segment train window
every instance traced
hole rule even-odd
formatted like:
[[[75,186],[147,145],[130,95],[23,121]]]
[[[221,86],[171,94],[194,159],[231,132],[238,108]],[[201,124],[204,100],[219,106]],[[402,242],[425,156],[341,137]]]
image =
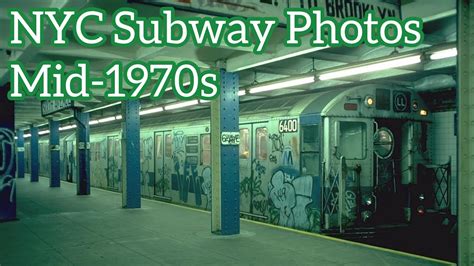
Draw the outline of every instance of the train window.
[[[211,147],[210,134],[202,134],[201,137],[201,165],[210,165],[211,163]]]
[[[301,127],[302,131],[302,144],[301,165],[302,167],[301,172],[305,175],[317,176],[319,173],[319,159],[320,161],[319,154],[319,125],[308,125]]]
[[[304,175],[319,176],[320,154],[316,152],[308,152],[306,153],[302,153],[301,157],[302,163],[301,161],[302,167],[302,174]]]
[[[312,125],[308,126],[302,126],[302,139],[303,137],[302,146],[302,152],[317,152],[320,150],[318,149],[319,143],[319,126],[317,125]]]
[[[154,157],[158,160],[161,160],[163,157],[162,141],[162,137],[163,138],[161,134],[157,134],[156,136],[155,134],[155,151],[156,157]]]
[[[256,131],[256,147],[255,145],[258,160],[266,160],[268,155],[267,149],[268,137],[268,131],[266,127],[261,127],[263,128],[257,128]]]
[[[166,134],[165,139],[165,157],[171,158],[172,156],[172,135],[170,134]]]
[[[394,148],[394,138],[393,134],[389,129],[385,128],[379,128],[374,135],[374,151],[377,156],[382,159],[386,159],[390,157],[392,155]]]
[[[362,122],[340,122],[340,154],[349,160],[353,159],[364,159],[366,156],[366,149],[367,145],[366,140],[367,131],[366,124]]]
[[[249,129],[245,128],[241,129],[240,130],[240,142],[239,149],[240,159],[249,159],[250,157],[250,144]]]

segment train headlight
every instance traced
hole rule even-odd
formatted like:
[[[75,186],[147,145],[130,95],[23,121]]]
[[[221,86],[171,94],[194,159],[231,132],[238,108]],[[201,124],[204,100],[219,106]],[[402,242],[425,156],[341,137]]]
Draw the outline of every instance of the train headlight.
[[[428,111],[424,109],[421,109],[420,111],[420,115],[423,116],[427,116],[428,115]]]
[[[375,104],[375,99],[371,96],[367,96],[366,95],[365,100],[364,102],[367,107],[373,107]]]

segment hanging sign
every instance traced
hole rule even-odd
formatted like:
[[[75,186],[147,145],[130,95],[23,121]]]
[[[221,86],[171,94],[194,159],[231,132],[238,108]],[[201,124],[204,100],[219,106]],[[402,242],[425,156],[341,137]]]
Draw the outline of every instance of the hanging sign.
[[[71,100],[44,100],[46,101],[41,101],[41,112],[43,117],[68,109],[73,108],[75,103]]]
[[[273,17],[278,18],[281,24],[286,24],[286,19],[283,12],[287,8],[307,8],[318,7],[323,9],[327,15],[340,20],[349,17],[364,18],[366,11],[374,11],[376,17],[382,18],[389,17],[401,17],[400,6],[399,0],[393,0],[389,1],[385,0],[311,0],[307,1],[295,0],[228,0],[224,1],[220,0],[192,0],[180,1],[158,0],[129,0],[131,2],[161,6],[169,6],[177,9],[216,16],[231,17],[235,16],[256,17]]]

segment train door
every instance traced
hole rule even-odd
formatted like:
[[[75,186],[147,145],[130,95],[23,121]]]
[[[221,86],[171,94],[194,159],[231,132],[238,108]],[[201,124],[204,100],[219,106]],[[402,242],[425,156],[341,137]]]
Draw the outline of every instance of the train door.
[[[154,193],[157,198],[163,198],[168,200],[171,199],[170,188],[171,190],[171,177],[172,155],[172,138],[171,131],[162,131],[160,132],[155,132],[155,141],[154,139],[155,147],[155,187]]]
[[[355,225],[360,214],[360,205],[361,199],[372,195],[373,180],[372,175],[373,168],[372,159],[372,144],[368,141],[370,132],[373,132],[373,121],[368,119],[346,118],[324,118],[324,136],[323,134],[324,152],[323,209],[324,229],[338,229],[342,232],[348,227]]]
[[[25,173],[30,173],[30,152],[31,148],[30,147],[30,143],[25,143],[24,145],[25,153],[24,151],[25,157]]]
[[[63,155],[65,159],[64,161],[65,165],[65,180],[68,182],[75,182],[76,178],[77,169],[76,168],[76,155],[74,134],[72,134],[65,139],[64,144],[64,155]]]
[[[109,189],[119,191],[121,188],[120,181],[121,183],[121,172],[120,168],[121,164],[121,144],[120,140],[118,136],[108,136],[107,139],[107,144],[108,150],[107,155],[107,186]]]
[[[240,151],[240,162],[241,170],[240,174],[241,206],[242,212],[251,216],[265,218],[267,208],[266,204],[267,198],[267,188],[265,187],[269,182],[267,172],[269,168],[269,150],[268,152],[269,135],[267,127],[268,123],[253,123],[251,124],[241,125],[240,130],[241,141],[239,149]]]
[[[239,154],[240,176],[240,195],[241,193],[240,202],[240,211],[243,213],[250,213],[250,186],[249,181],[252,175],[252,167],[251,148],[252,142],[251,137],[252,125],[250,124],[240,125],[240,137]]]
[[[401,183],[401,176],[403,172],[401,165],[405,158],[410,157],[409,153],[406,153],[403,148],[406,143],[402,140],[407,136],[405,121],[394,119],[377,119],[374,124],[374,134],[373,138],[374,148],[374,191],[377,201],[377,208],[374,214],[374,219],[376,224],[395,224],[401,222],[403,207]]]

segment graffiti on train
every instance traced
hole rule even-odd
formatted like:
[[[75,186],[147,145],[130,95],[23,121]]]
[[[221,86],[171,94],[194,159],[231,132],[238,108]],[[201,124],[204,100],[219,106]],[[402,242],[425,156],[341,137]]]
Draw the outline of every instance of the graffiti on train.
[[[197,135],[185,135],[183,131],[175,131],[173,134],[173,156],[172,154],[173,167],[171,177],[171,189],[178,192],[178,197],[181,202],[186,203],[194,203],[195,206],[199,207],[210,208],[210,194],[211,196],[210,187],[211,180],[210,173],[210,168],[204,168],[199,175],[199,168],[200,168],[198,160],[199,152],[198,154],[199,140]],[[190,193],[194,195],[192,202],[189,196]],[[207,200],[205,204],[203,200],[206,196]]]
[[[91,169],[92,173],[93,173],[99,177],[106,177],[107,173],[107,138],[102,139],[97,141],[91,142]],[[91,185],[98,187],[106,187],[107,183],[105,178],[91,178]]]
[[[298,171],[294,168],[285,167],[281,167],[275,170],[271,178],[271,182],[269,186],[269,198],[270,202],[269,206],[270,222],[284,226],[308,230],[316,230],[319,225],[319,221],[315,221],[313,216],[316,209],[311,206],[314,206],[312,198],[313,196],[313,177],[308,175],[304,176],[300,176]]]
[[[268,202],[265,194],[262,187],[262,178],[266,172],[266,168],[260,160],[254,159],[252,162],[252,168],[251,175],[244,178],[240,183],[240,191],[241,197],[248,198],[249,208],[249,213],[254,213],[254,209],[261,214],[265,214],[267,207]]]
[[[154,163],[154,157],[153,153],[154,141],[153,136],[149,136],[141,139],[140,146],[140,164],[142,192],[142,194],[149,196],[153,195],[153,189],[155,180]]]

